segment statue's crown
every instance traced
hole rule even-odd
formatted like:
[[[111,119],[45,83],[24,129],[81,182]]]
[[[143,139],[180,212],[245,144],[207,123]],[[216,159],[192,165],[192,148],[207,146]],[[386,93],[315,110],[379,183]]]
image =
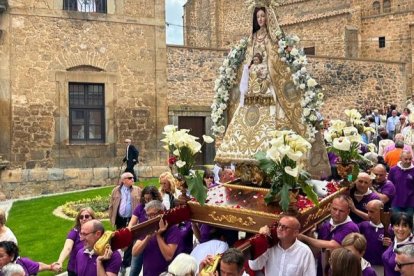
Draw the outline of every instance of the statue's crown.
[[[246,4],[248,7],[249,11],[253,12],[253,10],[257,7],[262,7],[275,9],[274,8],[280,5],[278,3],[276,0],[246,0]]]

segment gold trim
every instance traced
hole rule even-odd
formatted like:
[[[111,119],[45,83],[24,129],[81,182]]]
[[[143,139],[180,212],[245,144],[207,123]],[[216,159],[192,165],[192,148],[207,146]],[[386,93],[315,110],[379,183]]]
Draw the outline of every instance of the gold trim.
[[[224,183],[223,186],[226,187],[234,189],[248,190],[251,191],[263,192],[268,193],[270,189],[254,187],[239,185],[227,183]]]
[[[207,205],[202,206],[197,202],[190,201],[186,203],[190,205],[193,205],[195,209],[196,208],[201,208],[205,209],[206,208],[216,210],[224,210],[244,215],[257,215],[261,217],[264,217],[272,219],[278,219],[281,214],[276,214],[258,211],[254,211],[249,209],[237,208],[232,207],[228,206],[211,205],[205,204]]]
[[[251,217],[247,217],[246,219],[248,220],[244,220],[243,218],[237,217],[231,214],[225,215],[224,214],[216,216],[217,212],[215,211],[212,212],[212,213],[207,216],[211,217],[214,221],[222,222],[225,221],[232,224],[239,224],[239,223],[244,226],[251,226],[256,225],[256,221]]]

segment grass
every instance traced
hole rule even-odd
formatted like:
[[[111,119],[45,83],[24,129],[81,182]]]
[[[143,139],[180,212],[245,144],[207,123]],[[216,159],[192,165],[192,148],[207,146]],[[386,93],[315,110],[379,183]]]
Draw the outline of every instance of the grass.
[[[28,257],[33,260],[43,262],[49,264],[57,260],[62,249],[68,232],[74,225],[74,221],[64,219],[53,215],[53,210],[69,201],[74,201],[86,198],[92,198],[98,196],[110,196],[113,186],[91,190],[75,192],[61,195],[57,195],[26,200],[16,201],[11,208],[7,222],[7,226],[10,227],[16,236],[19,244],[20,256],[24,257]],[[154,185],[158,186],[158,179],[151,179],[138,183],[142,187],[149,185]],[[105,229],[109,230],[113,229],[108,221],[104,221]],[[44,272],[40,275],[52,275],[52,272]]]

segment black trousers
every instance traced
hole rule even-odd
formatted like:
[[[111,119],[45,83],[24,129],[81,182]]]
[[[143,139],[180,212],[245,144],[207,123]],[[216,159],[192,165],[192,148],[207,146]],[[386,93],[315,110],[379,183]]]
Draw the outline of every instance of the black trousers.
[[[122,267],[129,267],[131,266],[132,252],[132,248],[133,244],[130,244],[124,252],[124,254],[122,262]],[[125,217],[118,216],[120,215],[118,213],[116,219],[115,223],[116,227],[117,230],[123,228],[127,227],[131,218],[129,217],[125,218]]]
[[[138,181],[137,180],[137,177],[134,170],[134,166],[137,164],[135,162],[127,160],[126,163],[126,167],[125,172],[128,172],[132,174],[134,178],[134,182]]]

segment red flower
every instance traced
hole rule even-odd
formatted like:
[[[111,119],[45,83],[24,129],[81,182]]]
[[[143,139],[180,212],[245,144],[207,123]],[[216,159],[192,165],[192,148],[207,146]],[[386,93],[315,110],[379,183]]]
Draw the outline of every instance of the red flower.
[[[176,157],[172,155],[172,157],[171,155],[168,159],[168,164],[170,165],[174,165],[177,160],[177,158]]]

